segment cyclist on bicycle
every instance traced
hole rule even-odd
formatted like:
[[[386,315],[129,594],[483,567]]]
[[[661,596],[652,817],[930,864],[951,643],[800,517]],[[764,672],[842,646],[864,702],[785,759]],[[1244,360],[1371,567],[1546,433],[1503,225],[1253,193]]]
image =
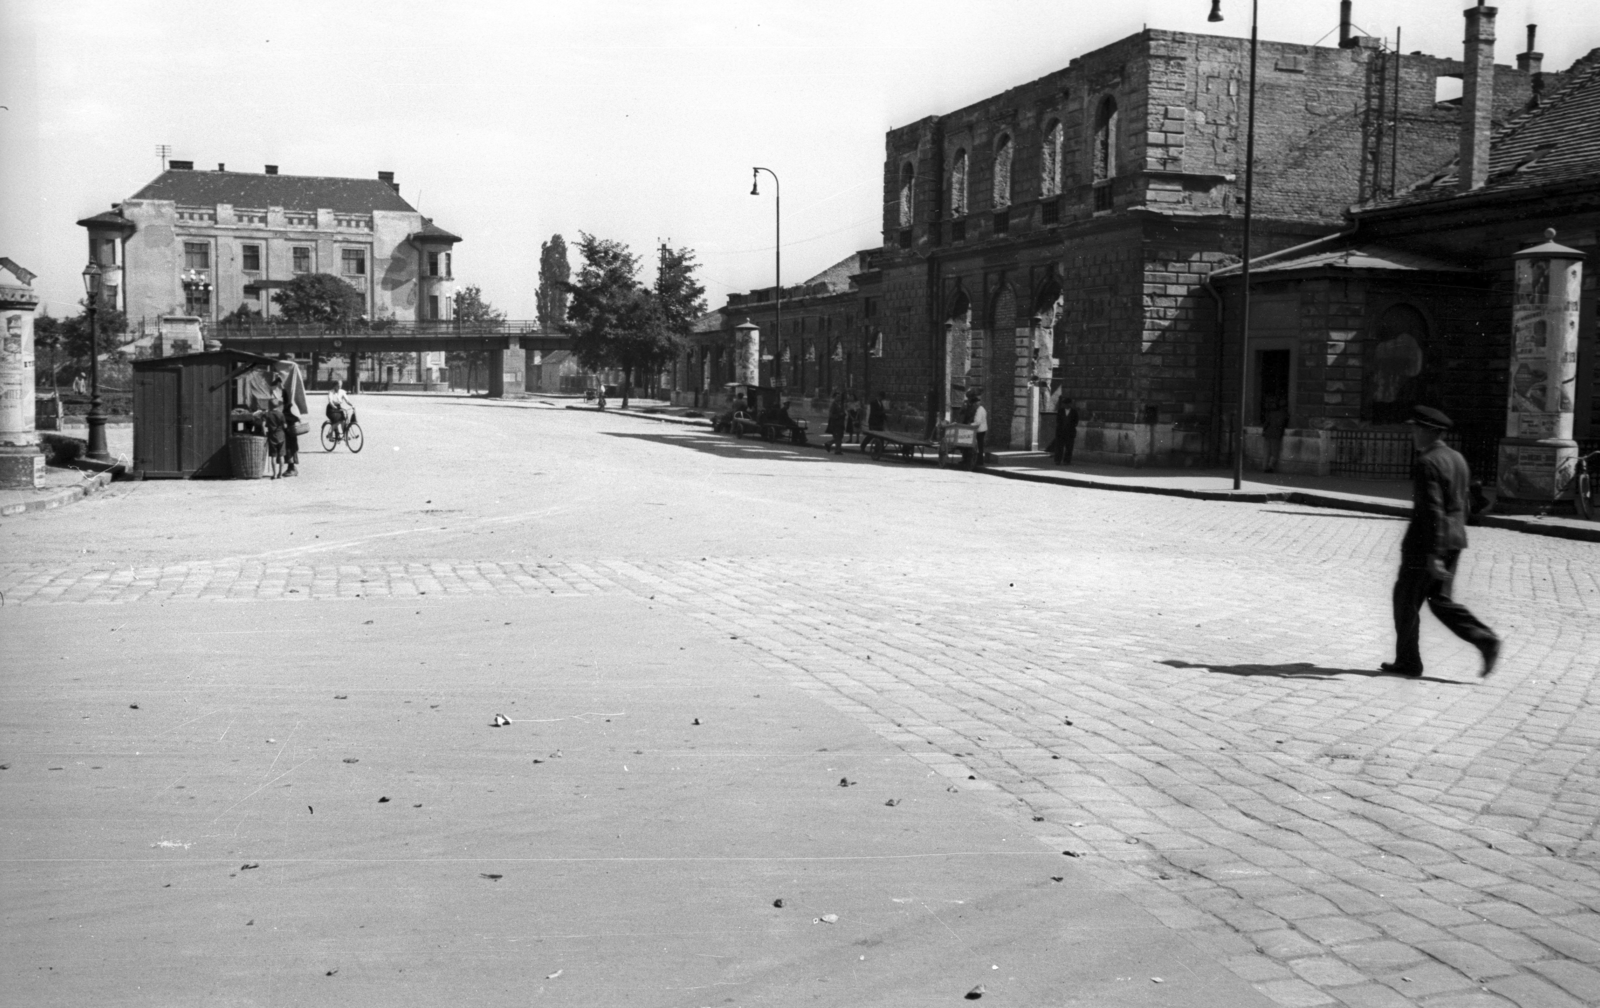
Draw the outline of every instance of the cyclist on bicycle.
[[[342,385],[342,381],[335,380],[333,388],[329,391],[326,409],[327,420],[337,427],[341,438],[347,437],[350,424],[355,421],[356,411]]]

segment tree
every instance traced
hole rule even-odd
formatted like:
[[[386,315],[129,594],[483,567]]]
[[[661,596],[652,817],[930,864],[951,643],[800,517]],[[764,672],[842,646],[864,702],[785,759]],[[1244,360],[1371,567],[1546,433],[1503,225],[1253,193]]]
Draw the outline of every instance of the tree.
[[[281,308],[281,316],[285,321],[300,323],[318,323],[331,326],[351,325],[361,319],[365,312],[365,297],[363,293],[336,276],[323,273],[297,275],[287,286],[273,294],[273,302]]]
[[[566,244],[562,236],[556,233],[551,240],[542,244],[539,271],[540,281],[536,292],[537,316],[541,328],[548,330],[558,328],[566,321],[567,307],[567,292],[565,286],[570,279],[571,273]]]
[[[88,318],[88,298],[80,302],[84,310],[77,316],[62,320],[57,324],[60,344],[71,358],[86,360],[92,352],[102,356],[120,349],[127,326],[126,316],[122,311],[103,306],[97,310],[95,318],[95,336],[91,337]]]
[[[242,302],[236,310],[222,317],[220,321],[221,326],[225,328],[248,328],[261,322],[263,317],[261,312]]]
[[[622,243],[582,233],[579,248],[584,261],[576,281],[563,284],[571,299],[561,330],[572,337],[574,354],[585,368],[596,371],[615,366],[623,371],[623,409],[628,407],[634,375],[657,372],[676,355],[693,319],[704,309],[703,287],[694,280],[694,254],[688,249],[659,248],[656,284],[647,290],[638,282],[639,259]]]
[[[454,317],[456,322],[495,325],[505,322],[504,312],[496,309],[482,297],[482,293],[479,285],[468,285],[454,295]]]
[[[52,387],[59,389],[56,354],[64,347],[64,320],[59,320],[46,313],[36,317],[34,324],[34,339],[36,352],[45,350],[48,354],[49,368]]]

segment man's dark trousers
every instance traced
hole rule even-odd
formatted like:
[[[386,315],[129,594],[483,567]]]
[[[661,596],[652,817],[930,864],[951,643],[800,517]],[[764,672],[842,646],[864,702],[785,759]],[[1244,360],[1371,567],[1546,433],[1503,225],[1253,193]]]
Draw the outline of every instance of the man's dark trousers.
[[[1062,424],[1058,421],[1056,440],[1054,446],[1054,460],[1056,464],[1071,465],[1075,444],[1077,426],[1075,422],[1069,425]]]
[[[1426,602],[1434,616],[1457,636],[1471,643],[1481,651],[1497,640],[1497,635],[1450,595],[1459,554],[1459,550],[1448,552],[1438,559],[1443,577],[1438,577],[1428,569],[1427,558],[1419,556],[1404,556],[1393,590],[1393,613],[1397,636],[1395,665],[1405,671],[1420,671],[1423,667],[1419,649],[1420,607]]]

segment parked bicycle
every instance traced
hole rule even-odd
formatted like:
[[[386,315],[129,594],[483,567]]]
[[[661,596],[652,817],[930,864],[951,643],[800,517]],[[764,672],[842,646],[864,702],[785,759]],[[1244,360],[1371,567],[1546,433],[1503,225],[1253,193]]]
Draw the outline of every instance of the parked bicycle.
[[[1569,488],[1572,492],[1576,511],[1583,520],[1600,521],[1600,451],[1595,451],[1578,457],[1573,476],[1563,488],[1563,495]]]
[[[352,419],[336,423],[326,419],[321,426],[321,442],[325,452],[332,452],[342,440],[351,453],[360,453],[364,443],[362,430],[359,423]]]

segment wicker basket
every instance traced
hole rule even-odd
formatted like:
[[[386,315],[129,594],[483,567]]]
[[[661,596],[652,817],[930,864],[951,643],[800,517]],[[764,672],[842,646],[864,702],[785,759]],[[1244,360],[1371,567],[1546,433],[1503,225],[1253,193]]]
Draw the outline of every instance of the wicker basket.
[[[259,479],[263,476],[267,455],[267,438],[256,435],[235,434],[229,438],[229,451],[232,474],[234,478],[245,479]]]

